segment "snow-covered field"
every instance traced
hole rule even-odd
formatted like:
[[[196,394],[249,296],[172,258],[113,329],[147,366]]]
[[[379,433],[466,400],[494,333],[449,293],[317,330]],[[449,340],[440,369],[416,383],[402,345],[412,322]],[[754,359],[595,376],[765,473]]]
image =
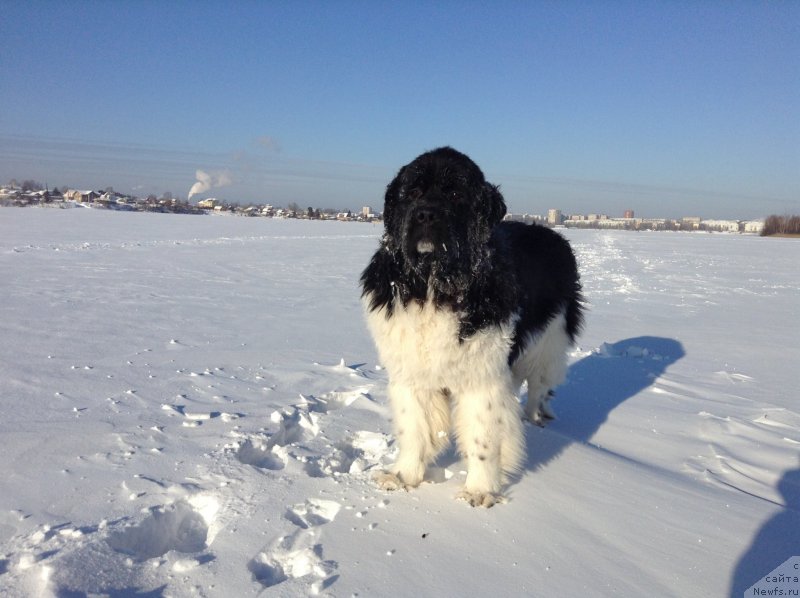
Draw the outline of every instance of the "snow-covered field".
[[[429,473],[430,483],[413,492],[383,493],[369,481],[373,471],[393,457],[384,377],[361,317],[357,277],[377,244],[379,225],[29,208],[0,210],[0,594],[4,596],[225,596],[321,594],[335,596],[735,596],[800,550],[800,414],[797,378],[800,365],[800,241],[727,235],[566,231],[577,253],[590,310],[584,335],[572,355],[569,376],[553,403],[559,418],[544,429],[527,426],[527,471],[508,489],[509,503],[477,510],[453,499],[465,474],[457,456],[449,452]]]

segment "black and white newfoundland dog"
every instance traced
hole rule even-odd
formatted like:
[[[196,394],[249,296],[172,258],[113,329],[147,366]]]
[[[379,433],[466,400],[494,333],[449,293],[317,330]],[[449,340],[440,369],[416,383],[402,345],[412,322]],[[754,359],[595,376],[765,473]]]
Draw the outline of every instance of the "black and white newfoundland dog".
[[[464,489],[458,496],[474,506],[490,507],[500,500],[505,476],[519,471],[525,455],[522,409],[515,393],[526,380],[529,394],[523,415],[536,424],[553,415],[547,405],[553,388],[565,380],[567,352],[582,324],[581,289],[575,259],[567,240],[546,227],[503,221],[506,209],[502,195],[469,157],[447,146],[425,153],[402,168],[386,190],[384,211],[385,233],[361,280],[368,324],[389,377],[388,393],[392,407],[399,454],[394,468],[376,477],[380,487],[389,490],[419,486],[427,466],[450,443],[451,425],[460,453],[467,459],[468,471]]]

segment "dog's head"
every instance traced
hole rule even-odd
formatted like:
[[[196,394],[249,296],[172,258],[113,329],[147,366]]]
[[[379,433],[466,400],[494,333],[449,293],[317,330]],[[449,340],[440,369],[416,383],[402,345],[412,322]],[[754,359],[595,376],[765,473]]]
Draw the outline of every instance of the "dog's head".
[[[486,181],[480,168],[467,156],[449,147],[442,147],[423,154],[401,169],[386,191],[384,210],[387,243],[393,251],[400,253],[407,268],[425,277],[434,272],[440,277],[449,273],[468,274],[482,254],[494,226],[501,221],[506,211],[504,200],[497,188]]]

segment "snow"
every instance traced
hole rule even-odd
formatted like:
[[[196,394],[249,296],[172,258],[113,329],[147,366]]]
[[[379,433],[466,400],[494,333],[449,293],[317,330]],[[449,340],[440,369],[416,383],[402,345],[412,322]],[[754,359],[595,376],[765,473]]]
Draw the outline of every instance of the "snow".
[[[450,451],[429,472],[429,482],[414,492],[382,492],[370,477],[395,454],[386,399],[386,375],[379,365],[360,312],[357,277],[377,245],[379,225],[29,208],[0,210],[0,539],[0,594],[12,596],[159,595],[169,596],[328,595],[332,596],[523,595],[741,595],[748,587],[800,551],[800,419],[795,368],[800,363],[799,242],[735,235],[566,231],[577,253],[590,310],[580,345],[572,353],[568,379],[552,402],[558,418],[545,429],[527,426],[527,471],[508,489],[508,503],[477,510],[453,499],[464,479],[463,463]]]

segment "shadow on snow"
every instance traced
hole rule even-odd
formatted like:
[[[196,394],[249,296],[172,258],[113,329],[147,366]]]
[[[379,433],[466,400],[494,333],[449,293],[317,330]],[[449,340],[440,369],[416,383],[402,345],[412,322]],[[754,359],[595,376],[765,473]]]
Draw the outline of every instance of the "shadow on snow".
[[[559,418],[544,430],[533,426],[527,426],[528,469],[536,469],[556,458],[573,442],[588,443],[616,407],[649,387],[672,365],[686,355],[680,342],[669,338],[644,336],[620,340],[599,353],[594,353],[573,364],[568,370],[568,382],[558,388],[554,406]],[[738,561],[731,581],[730,596],[738,598],[752,585],[792,557],[800,553],[800,468],[786,472],[777,485],[783,499],[783,507],[758,530],[749,546]]]
[[[601,352],[589,355],[570,366],[566,383],[557,389],[554,406],[558,419],[550,423],[544,431],[532,425],[527,427],[528,469],[534,469],[544,465],[556,457],[573,442],[589,442],[615,408],[647,388],[672,365],[685,355],[682,344],[676,340],[662,337],[642,336],[622,340],[610,345],[606,344]]]
[[[733,575],[730,596],[740,598],[748,588],[793,556],[800,555],[800,469],[795,469],[786,472],[778,483],[778,488],[783,498],[784,507],[764,524],[754,537],[749,548],[740,558]]]

